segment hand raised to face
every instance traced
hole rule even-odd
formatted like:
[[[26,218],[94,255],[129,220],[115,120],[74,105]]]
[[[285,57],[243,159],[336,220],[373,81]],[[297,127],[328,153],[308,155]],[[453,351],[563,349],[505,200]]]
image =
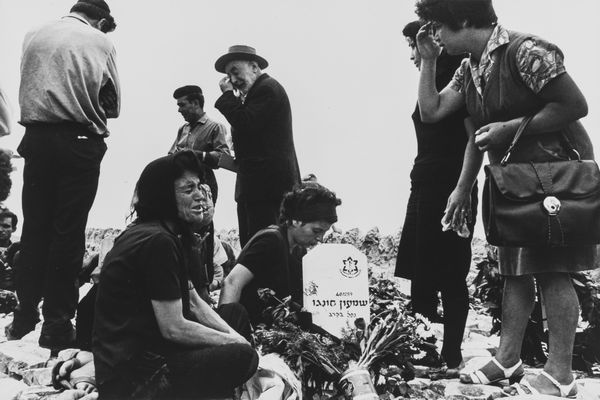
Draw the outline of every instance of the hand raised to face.
[[[426,60],[434,60],[438,57],[441,52],[441,47],[436,43],[433,32],[432,26],[433,26],[432,22],[428,22],[420,28],[416,36],[417,46],[421,59]]]
[[[220,88],[223,93],[227,91],[234,90],[234,88],[229,77],[227,76],[226,76],[220,80],[219,84]]]

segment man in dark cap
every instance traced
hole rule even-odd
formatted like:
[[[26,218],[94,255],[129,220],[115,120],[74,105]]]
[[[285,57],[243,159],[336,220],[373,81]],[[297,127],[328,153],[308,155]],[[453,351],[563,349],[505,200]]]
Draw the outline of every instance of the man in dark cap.
[[[24,221],[21,242],[20,266],[17,272],[17,294],[20,302],[12,322],[6,329],[7,339],[19,339],[33,329],[39,320],[38,305],[43,297],[43,323],[39,344],[54,351],[73,345],[75,334],[71,321],[74,316],[78,299],[77,276],[83,261],[87,217],[96,195],[101,161],[106,150],[104,138],[108,136],[107,118],[117,118],[120,110],[120,87],[115,61],[115,48],[105,34],[115,29],[116,25],[105,0],[81,0],[72,7],[70,14],[27,33],[24,39],[19,100],[21,113],[20,122],[27,130],[17,150],[25,160],[22,197]]]
[[[257,54],[254,48],[242,45],[230,46],[228,53],[220,57],[215,64],[216,70],[228,75],[220,81],[220,87],[223,93],[214,105],[226,118],[231,125],[234,150],[239,170],[237,176],[235,198],[237,202],[240,243],[242,247],[258,230],[278,222],[279,208],[284,194],[300,183],[300,174],[293,139],[291,110],[289,100],[283,87],[274,79],[261,71],[269,65],[266,60]]]
[[[187,85],[174,90],[173,97],[177,102],[178,110],[186,122],[178,131],[176,139],[168,153],[171,154],[183,150],[194,150],[205,167],[206,180],[211,183],[213,201],[216,202],[218,191],[215,175],[212,169],[218,168],[219,160],[222,154],[230,154],[226,139],[226,129],[224,125],[208,118],[204,110],[204,97],[201,88],[195,85]]]

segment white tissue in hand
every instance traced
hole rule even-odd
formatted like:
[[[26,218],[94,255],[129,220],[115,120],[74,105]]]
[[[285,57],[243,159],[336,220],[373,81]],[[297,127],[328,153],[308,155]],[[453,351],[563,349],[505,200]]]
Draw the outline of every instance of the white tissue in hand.
[[[460,237],[464,238],[468,238],[470,234],[470,231],[467,225],[467,221],[466,218],[463,218],[458,228],[451,228],[451,226],[450,222],[447,222],[445,216],[441,219],[442,231],[454,230],[457,234]]]

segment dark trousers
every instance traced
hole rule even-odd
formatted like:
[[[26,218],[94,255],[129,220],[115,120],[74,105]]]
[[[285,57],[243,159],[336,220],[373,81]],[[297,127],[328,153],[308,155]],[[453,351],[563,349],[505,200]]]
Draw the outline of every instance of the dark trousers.
[[[258,365],[258,356],[256,352],[249,344],[229,344],[227,345],[215,346],[188,350],[171,354],[165,357],[168,369],[169,390],[151,397],[155,399],[196,399],[204,397],[231,397],[234,389],[248,380],[256,372]],[[218,310],[219,315],[233,328],[240,332],[244,332],[249,326],[246,310],[238,302],[221,306]],[[100,400],[113,400],[129,398],[133,388],[126,377],[101,384],[99,390]]]
[[[23,326],[35,325],[39,318],[37,308],[40,301],[44,297],[42,312],[44,319],[42,334],[60,342],[64,335],[72,335],[72,326],[70,320],[74,317],[78,299],[78,287],[77,276],[81,268],[85,247],[85,231],[88,215],[96,194],[101,162],[106,150],[106,145],[101,137],[92,135],[82,126],[74,124],[39,124],[26,129],[25,135],[17,150],[24,159],[22,206],[24,219],[21,241],[21,253],[20,266],[17,272],[17,293],[20,304],[15,312],[14,323]]]
[[[281,200],[270,200],[268,201],[250,201],[252,202],[240,201],[237,203],[237,207],[239,231],[240,245],[243,248],[256,232],[270,225],[278,223]]]

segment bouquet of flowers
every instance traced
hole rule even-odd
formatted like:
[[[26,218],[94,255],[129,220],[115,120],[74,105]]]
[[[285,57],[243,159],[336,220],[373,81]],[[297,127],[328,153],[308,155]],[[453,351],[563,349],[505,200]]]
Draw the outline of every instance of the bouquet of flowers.
[[[426,341],[430,324],[425,318],[418,316],[412,317],[406,309],[406,302],[403,297],[399,300],[385,299],[377,305],[381,311],[374,316],[368,326],[362,318],[355,321],[355,328],[345,331],[341,340],[309,321],[301,307],[287,298],[280,300],[268,289],[263,289],[258,294],[273,305],[266,309],[265,316],[269,323],[256,328],[254,338],[262,354],[275,353],[280,355],[300,379],[306,395],[321,394],[326,390],[337,395],[348,392],[347,387],[339,381],[347,370],[365,370],[372,374],[380,392],[387,390],[393,393],[398,393],[400,389],[387,387],[391,381],[399,385],[413,378],[414,372],[413,362],[431,351],[437,354],[434,345]],[[393,291],[385,281],[381,287],[386,291]]]
[[[347,348],[347,344],[314,324],[310,320],[310,313],[303,312],[301,307],[288,297],[281,300],[276,298],[273,291],[269,289],[261,289],[258,294],[263,300],[276,304],[267,308],[263,316],[267,323],[259,325],[255,330],[253,337],[255,344],[261,354],[275,353],[279,354],[300,380],[305,394],[311,397],[315,394],[322,395],[326,389],[332,388],[335,393],[334,387],[353,354],[352,350]]]

